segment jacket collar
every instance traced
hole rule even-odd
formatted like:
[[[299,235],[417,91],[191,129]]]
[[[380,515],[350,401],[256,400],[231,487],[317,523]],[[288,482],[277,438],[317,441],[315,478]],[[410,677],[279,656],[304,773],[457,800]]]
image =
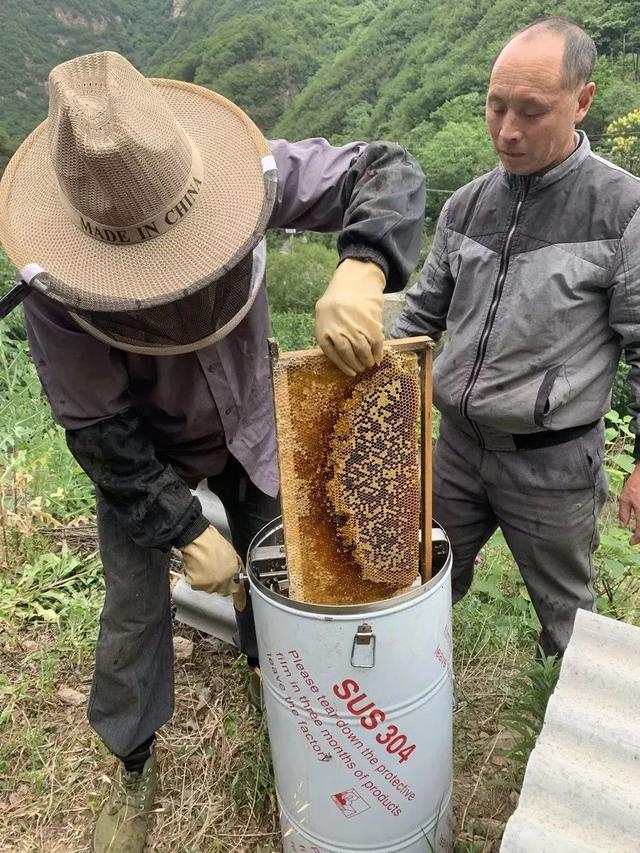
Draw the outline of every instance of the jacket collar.
[[[501,164],[498,169],[512,190],[519,191],[523,184],[529,182],[529,192],[534,192],[554,183],[575,171],[584,161],[588,156],[591,150],[590,144],[585,132],[577,129],[576,134],[577,147],[569,157],[549,171],[542,175],[521,176],[508,173]]]

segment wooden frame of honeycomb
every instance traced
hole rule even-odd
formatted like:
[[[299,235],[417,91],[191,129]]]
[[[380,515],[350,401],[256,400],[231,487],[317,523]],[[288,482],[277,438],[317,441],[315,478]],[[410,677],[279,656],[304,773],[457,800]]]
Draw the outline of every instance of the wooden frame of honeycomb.
[[[381,364],[354,378],[346,377],[319,349],[280,353],[276,341],[269,341],[275,408],[283,522],[291,598],[315,604],[356,604],[387,599],[409,588],[420,573],[425,582],[431,575],[431,339],[424,337],[385,342],[385,353]]]

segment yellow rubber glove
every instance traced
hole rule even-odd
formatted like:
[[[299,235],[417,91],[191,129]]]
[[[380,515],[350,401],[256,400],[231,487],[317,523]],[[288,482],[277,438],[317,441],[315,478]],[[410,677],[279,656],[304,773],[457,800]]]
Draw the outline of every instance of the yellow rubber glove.
[[[239,556],[230,543],[213,527],[209,526],[199,537],[181,549],[183,555],[186,578],[188,582],[194,590],[200,590],[225,596],[236,593],[240,590],[240,586],[234,582],[234,577],[238,571],[242,569],[242,562]]]
[[[319,345],[330,360],[343,372],[349,376],[354,376],[380,362],[383,354],[383,292],[385,285],[385,274],[379,266],[372,262],[346,258],[337,268],[325,292],[315,305],[315,334]]]

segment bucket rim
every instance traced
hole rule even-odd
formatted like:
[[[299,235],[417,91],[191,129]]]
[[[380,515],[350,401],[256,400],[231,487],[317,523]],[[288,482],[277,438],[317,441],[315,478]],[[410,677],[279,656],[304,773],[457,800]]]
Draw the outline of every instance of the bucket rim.
[[[409,590],[403,594],[392,598],[355,605],[315,604],[293,600],[267,587],[256,575],[252,564],[251,555],[256,548],[283,529],[282,517],[278,516],[269,522],[255,535],[248,548],[246,564],[246,571],[252,591],[263,597],[268,599],[281,608],[307,614],[322,615],[328,618],[342,617],[346,619],[374,612],[390,611],[411,605],[414,601],[432,593],[436,589],[448,581],[453,561],[450,541],[443,527],[434,518],[432,522],[434,531],[440,531],[439,541],[446,541],[448,548],[447,558],[441,569],[426,582]]]

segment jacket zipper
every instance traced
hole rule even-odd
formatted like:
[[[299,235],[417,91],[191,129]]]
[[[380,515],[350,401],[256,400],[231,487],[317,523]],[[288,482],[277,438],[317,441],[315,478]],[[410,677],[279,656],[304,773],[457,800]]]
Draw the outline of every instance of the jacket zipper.
[[[530,178],[527,176],[522,179],[518,199],[511,221],[502,253],[499,271],[494,288],[490,306],[480,338],[472,371],[462,396],[460,406],[461,415],[468,420],[474,431],[481,446],[485,447],[481,432],[474,420],[469,417],[468,413],[470,397],[476,384],[482,367],[491,333],[501,298],[509,266],[509,255],[522,208],[529,189]]]

